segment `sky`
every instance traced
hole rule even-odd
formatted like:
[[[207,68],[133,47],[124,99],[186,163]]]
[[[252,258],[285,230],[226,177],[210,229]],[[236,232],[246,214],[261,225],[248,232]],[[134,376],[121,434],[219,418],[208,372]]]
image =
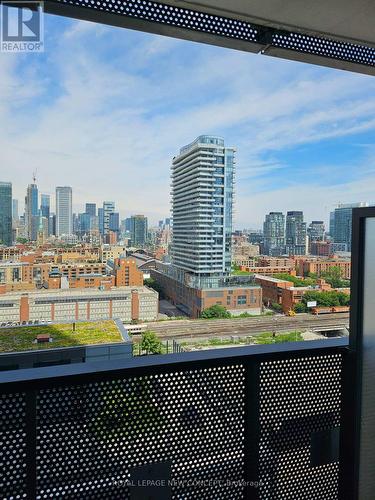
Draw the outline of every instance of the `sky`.
[[[19,199],[22,208],[27,186],[36,170],[39,192],[54,194],[56,185],[71,185],[73,189],[73,212],[84,212],[84,202],[95,202],[101,205],[103,200],[114,200],[122,219],[138,212],[147,215],[152,224],[170,214],[170,168],[172,159],[183,146],[202,134],[222,135],[227,145],[237,147],[234,227],[239,228],[261,228],[265,213],[272,211],[304,210],[306,220],[329,220],[329,212],[339,203],[375,200],[375,79],[368,76],[132,31],[45,15],[45,52],[36,54],[0,53],[0,180],[13,182],[13,197]]]

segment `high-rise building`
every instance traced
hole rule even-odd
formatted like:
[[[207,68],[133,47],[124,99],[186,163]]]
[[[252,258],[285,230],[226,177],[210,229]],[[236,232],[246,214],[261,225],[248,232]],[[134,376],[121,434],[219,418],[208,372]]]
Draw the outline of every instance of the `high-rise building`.
[[[115,202],[111,201],[104,201],[103,204],[103,234],[108,234],[109,230],[109,226],[110,214],[114,212],[115,210]]]
[[[28,185],[27,192],[25,199],[25,221],[27,238],[32,241],[36,241],[39,222],[38,194],[38,190],[37,185],[34,183]]]
[[[103,235],[104,233],[104,212],[103,208],[98,208],[98,212],[99,230],[100,234]]]
[[[50,215],[50,195],[45,194],[41,194],[41,203],[40,208],[43,219],[44,218],[48,221],[49,221]],[[47,238],[50,233],[48,231]]]
[[[56,236],[69,235],[73,235],[73,227],[72,204],[72,188],[68,186],[57,186],[56,189]]]
[[[86,203],[85,208],[85,213],[90,215],[91,216],[95,217],[96,215],[96,203]]]
[[[143,246],[146,244],[147,240],[148,226],[148,222],[147,218],[143,215],[135,215],[131,217],[131,230],[130,228],[131,240],[132,246]]]
[[[303,211],[288,211],[286,218],[286,252],[290,255],[306,255],[306,237],[307,235],[306,224],[303,219]]]
[[[125,223],[124,228],[125,226],[125,231],[131,232],[131,228],[132,222],[130,217],[125,219]]]
[[[42,217],[46,217],[48,219],[50,215],[50,195],[45,194],[41,194],[41,203],[40,210],[41,208]]]
[[[56,235],[56,215],[53,213],[51,213],[48,223],[48,231],[50,235]]]
[[[325,236],[325,226],[324,221],[312,221],[309,226],[307,230],[310,242],[317,241],[323,241]]]
[[[334,214],[333,241],[336,243],[342,243],[346,245],[346,250],[349,251],[351,246],[352,232],[352,209],[359,207],[365,207],[369,204],[365,202],[358,202],[360,203],[346,204],[341,204],[335,209]]]
[[[172,203],[173,225],[171,253],[173,264],[179,268],[200,277],[223,276],[231,272],[231,249],[234,167],[235,148],[231,147],[226,147],[223,138],[205,135],[198,137],[195,141],[181,149],[179,155],[173,159],[172,170]]]
[[[281,212],[271,212],[265,216],[265,220],[263,226],[263,253],[270,255],[282,255],[285,251],[285,215]]]
[[[109,218],[109,231],[116,232],[118,233],[120,228],[119,213],[117,212],[111,212]]]
[[[91,222],[93,218],[89,213],[81,213],[79,214],[78,215],[78,220],[79,232],[81,235],[86,234],[88,234],[91,229]]]
[[[0,182],[0,245],[12,246],[12,184],[9,182]]]
[[[19,204],[17,199],[12,199],[12,217],[14,221],[18,221],[19,217]]]
[[[332,239],[334,235],[335,213],[334,211],[333,211],[331,211],[329,217],[329,235]]]

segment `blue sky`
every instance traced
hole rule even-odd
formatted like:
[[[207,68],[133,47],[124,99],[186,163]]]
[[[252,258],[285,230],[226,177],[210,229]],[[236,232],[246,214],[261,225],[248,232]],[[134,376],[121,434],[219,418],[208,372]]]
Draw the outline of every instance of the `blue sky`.
[[[74,211],[83,211],[83,203],[114,200],[123,217],[136,213],[145,213],[154,222],[168,215],[170,203],[170,163],[179,148],[201,134],[216,134],[224,137],[227,144],[237,148],[235,227],[261,227],[265,212],[277,210],[304,210],[308,222],[314,219],[328,220],[329,211],[339,202],[375,201],[375,79],[368,76],[313,66],[126,30],[45,15],[45,52],[41,54],[0,54],[0,159],[1,179],[13,182],[14,196],[23,201],[27,183],[31,182],[32,171],[36,169],[40,191],[53,194],[55,185],[67,184],[73,187]]]

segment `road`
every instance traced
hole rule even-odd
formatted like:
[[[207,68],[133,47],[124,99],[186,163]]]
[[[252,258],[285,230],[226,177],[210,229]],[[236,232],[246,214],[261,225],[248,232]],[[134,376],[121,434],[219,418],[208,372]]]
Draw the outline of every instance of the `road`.
[[[231,336],[233,335],[242,337],[268,331],[284,331],[305,330],[317,328],[338,327],[347,327],[349,322],[349,314],[344,313],[316,316],[305,314],[299,314],[294,317],[289,317],[281,315],[218,320],[170,320],[158,322],[151,322],[147,323],[147,327],[158,334],[159,338],[165,340],[173,338],[182,340],[185,338],[206,339],[213,335],[218,336]]]

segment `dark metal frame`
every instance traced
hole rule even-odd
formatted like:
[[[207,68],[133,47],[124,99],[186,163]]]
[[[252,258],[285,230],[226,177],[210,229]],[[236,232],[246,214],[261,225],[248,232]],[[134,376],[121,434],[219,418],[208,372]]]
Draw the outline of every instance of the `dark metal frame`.
[[[348,458],[343,465],[341,482],[342,492],[346,494],[346,498],[356,500],[358,496],[359,482],[359,460],[361,427],[362,371],[363,327],[364,277],[364,257],[366,232],[365,223],[367,218],[375,218],[375,207],[353,208],[352,225],[352,240],[351,255],[352,259],[351,276],[351,309],[350,320],[349,355],[345,364],[343,384],[345,388],[343,406],[343,420],[342,445],[343,453]]]

